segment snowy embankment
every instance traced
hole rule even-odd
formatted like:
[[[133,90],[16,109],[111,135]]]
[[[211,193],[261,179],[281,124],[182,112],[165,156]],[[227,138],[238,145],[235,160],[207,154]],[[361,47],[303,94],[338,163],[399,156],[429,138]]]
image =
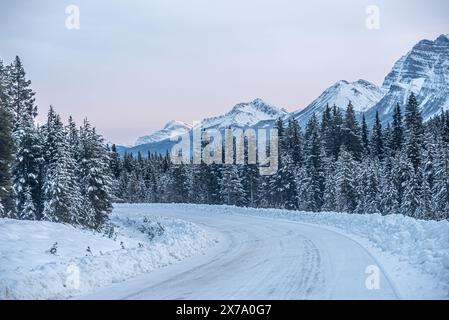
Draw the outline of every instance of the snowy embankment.
[[[114,210],[112,221],[116,227],[114,233],[108,236],[62,224],[39,221],[21,221],[9,219],[0,219],[0,299],[51,299],[64,298],[85,293],[99,287],[125,280],[135,276],[176,262],[190,256],[202,253],[216,241],[213,236],[194,224],[185,221],[146,214],[142,215],[131,214],[119,208]]]

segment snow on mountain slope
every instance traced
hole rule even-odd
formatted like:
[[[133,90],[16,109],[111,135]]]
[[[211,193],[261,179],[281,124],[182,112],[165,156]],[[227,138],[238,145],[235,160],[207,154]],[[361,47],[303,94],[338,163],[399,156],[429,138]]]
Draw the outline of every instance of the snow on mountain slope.
[[[285,118],[289,113],[285,110],[268,104],[261,99],[258,98],[250,102],[237,104],[230,111],[223,115],[206,118],[199,122],[196,126],[201,126],[202,129],[209,129],[213,128],[220,129],[224,129],[228,127],[237,127],[241,128],[252,127],[261,127],[265,128],[270,127],[278,117]],[[175,138],[190,132],[192,128],[188,125],[179,121],[171,121],[161,130],[150,135],[139,138],[133,147],[120,149],[120,154],[140,152],[145,155],[147,152],[164,154],[171,149],[177,142],[168,140],[170,137]]]
[[[240,103],[234,106],[231,111],[223,115],[203,119],[200,123],[201,127],[206,129],[209,128],[225,128],[230,126],[237,127],[251,127],[262,121],[276,120],[277,118],[286,116],[288,113],[287,111],[268,104],[261,99],[258,98],[248,103]]]
[[[325,90],[318,98],[313,101],[305,108],[292,113],[292,114],[300,123],[304,127],[308,120],[314,112],[320,121],[320,119],[327,105],[331,106],[335,105],[341,109],[345,110],[350,100],[351,101],[355,111],[358,112],[364,112],[376,104],[382,97],[384,93],[382,89],[366,80],[361,79],[354,82],[349,82],[344,80],[340,80],[330,87]]]
[[[202,253],[216,242],[211,233],[207,233],[194,224],[180,220],[151,215],[147,212],[136,215],[129,214],[127,210],[114,209],[112,219],[117,233],[110,238],[98,233],[58,223],[39,221],[28,221],[8,219],[0,219],[0,299],[57,299],[86,293],[98,287],[120,282],[143,273],[172,264],[192,255]],[[57,243],[55,254],[48,252],[55,242]]]
[[[175,138],[187,133],[188,133],[191,128],[191,126],[183,122],[176,120],[172,120],[166,124],[163,129],[157,131],[149,135],[140,137],[135,141],[135,147],[143,144],[154,143],[160,142],[166,140],[170,140],[171,138]]]
[[[386,93],[384,97],[370,110],[366,113],[367,119],[372,120],[377,110],[384,123],[391,121],[394,107],[398,102],[403,109],[411,92],[415,93],[423,116],[423,120],[427,120],[443,111],[449,109],[449,35],[441,35],[433,41],[429,40],[423,40],[417,43],[407,54],[403,56],[396,62],[384,81],[382,88]]]

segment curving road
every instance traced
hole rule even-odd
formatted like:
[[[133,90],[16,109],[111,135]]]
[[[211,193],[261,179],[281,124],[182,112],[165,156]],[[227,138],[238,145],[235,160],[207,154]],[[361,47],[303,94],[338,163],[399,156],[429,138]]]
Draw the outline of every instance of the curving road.
[[[316,226],[280,220],[237,215],[197,213],[164,210],[154,213],[191,221],[218,234],[221,239],[218,244],[201,256],[194,257],[125,282],[101,289],[82,299],[396,299],[400,298],[391,282],[374,257],[355,241],[339,233]],[[379,289],[367,289],[365,282],[368,276],[366,269],[370,264],[380,268]],[[136,213],[145,209],[136,208]]]

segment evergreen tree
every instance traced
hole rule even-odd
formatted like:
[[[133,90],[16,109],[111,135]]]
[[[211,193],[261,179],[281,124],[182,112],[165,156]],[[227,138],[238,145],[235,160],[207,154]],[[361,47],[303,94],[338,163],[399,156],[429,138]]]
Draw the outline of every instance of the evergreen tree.
[[[82,204],[82,200],[76,172],[76,163],[70,151],[70,148],[64,127],[59,117],[50,106],[46,127],[45,146],[46,153],[45,156],[47,166],[43,188],[43,210],[42,215],[44,220],[74,224],[82,224],[83,217]]]
[[[362,147],[362,151],[363,155],[368,155],[370,154],[369,135],[368,129],[364,113],[362,116],[361,139]]]
[[[391,133],[390,145],[389,148],[395,152],[399,150],[401,150],[403,143],[403,130],[401,109],[399,105],[400,104],[397,104],[394,109],[394,113],[393,117]]]
[[[413,168],[413,163],[409,160],[407,160],[408,167],[407,174],[408,172],[408,177],[405,182],[402,200],[400,209],[402,214],[412,217],[416,218],[420,218],[420,207],[422,194],[421,193],[421,178],[419,172],[415,172]]]
[[[400,212],[399,207],[399,194],[393,179],[391,170],[392,166],[387,161],[384,165],[380,175],[380,195],[379,193],[380,201],[379,208],[381,213],[384,215],[398,213]]]
[[[337,161],[340,149],[340,148],[343,143],[344,139],[344,130],[343,117],[341,112],[339,108],[334,105],[332,109],[332,120],[330,126],[330,130],[328,134],[333,139],[328,139],[330,145],[329,147],[332,151],[333,156]]]
[[[436,160],[435,158],[436,168],[434,184],[432,190],[432,196],[433,210],[432,210],[434,214],[433,218],[438,220],[443,219],[449,219],[449,145],[446,143],[441,143],[439,148],[436,153]]]
[[[227,164],[222,166],[222,176],[220,182],[220,191],[222,199],[224,204],[229,205],[234,205],[238,206],[243,204],[245,200],[245,191],[239,171],[239,165],[233,165]]]
[[[6,103],[0,100],[0,204],[2,208],[2,215],[11,216],[15,213],[15,207],[13,197],[11,181],[11,167],[13,159],[13,149],[12,126],[12,118],[10,113],[6,107]]]
[[[24,121],[29,121],[20,118],[33,119],[37,114],[37,109],[34,97],[35,94],[31,88],[31,81],[27,80],[25,72],[20,58],[16,56],[14,63],[10,66],[9,77],[10,82],[8,88],[8,95],[10,98],[10,106],[13,117],[13,127],[15,132],[19,130]]]
[[[188,188],[187,174],[186,169],[184,164],[179,164],[171,166],[171,172],[170,187],[171,193],[171,200],[176,203],[181,203],[188,202],[189,195]]]
[[[408,158],[411,162],[416,173],[418,170],[421,160],[421,155],[423,139],[423,121],[415,95],[412,92],[407,103],[405,116],[406,138],[405,143],[406,153]]]
[[[337,163],[337,174],[336,178],[338,199],[337,202],[337,207],[338,211],[352,213],[356,208],[358,199],[357,184],[355,177],[356,168],[356,164],[351,153],[347,151],[345,146],[342,146],[339,159]]]
[[[358,161],[361,160],[362,150],[362,145],[360,133],[360,129],[357,123],[354,110],[351,102],[349,102],[346,111],[343,128],[343,144],[348,152],[350,152],[354,159]]]
[[[112,211],[111,197],[112,179],[109,166],[110,162],[110,155],[103,142],[102,137],[98,135],[86,119],[80,131],[79,143],[80,145],[80,158],[79,163],[81,179],[81,194],[85,200],[84,209],[86,213],[86,217],[83,224],[95,229],[101,228],[108,218],[108,214]]]
[[[375,121],[373,126],[371,142],[371,152],[373,157],[379,159],[377,160],[382,160],[384,155],[384,148],[383,137],[382,126],[379,117],[378,111],[376,111]]]
[[[323,203],[324,179],[323,156],[319,131],[317,120],[315,114],[313,114],[307,125],[305,136],[306,150],[305,170],[306,174],[301,182],[304,191],[303,194],[306,210],[315,211],[319,211]]]
[[[327,211],[337,211],[337,190],[336,171],[336,167],[335,163],[332,158],[325,158],[325,177],[326,175],[325,184],[325,188],[323,200],[323,205],[322,210]]]

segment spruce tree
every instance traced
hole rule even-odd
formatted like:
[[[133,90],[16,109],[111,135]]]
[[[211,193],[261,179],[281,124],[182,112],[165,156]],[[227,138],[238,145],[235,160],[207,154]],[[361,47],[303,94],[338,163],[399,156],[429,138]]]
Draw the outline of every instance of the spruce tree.
[[[6,103],[2,100],[0,100],[0,204],[2,207],[3,216],[13,217],[15,212],[15,207],[13,197],[11,177],[11,169],[13,158],[13,148],[12,125],[12,118],[10,113],[6,107]]]
[[[376,111],[375,121],[373,127],[371,141],[371,153],[373,157],[379,160],[382,160],[384,155],[384,149],[383,136],[382,127],[379,116],[378,111]]]
[[[110,163],[110,155],[105,145],[101,136],[97,134],[95,129],[91,127],[89,122],[85,120],[80,132],[79,142],[80,146],[80,156],[79,163],[81,180],[80,181],[81,193],[85,200],[84,206],[85,218],[84,224],[92,228],[97,229],[101,228],[108,219],[108,215],[112,210],[111,196],[112,184],[112,179],[109,165]]]
[[[340,153],[339,159],[337,163],[337,173],[336,178],[338,199],[337,204],[338,211],[343,212],[347,212],[352,213],[356,208],[359,196],[358,191],[356,176],[357,169],[356,162],[353,157],[351,153],[347,151],[345,146],[342,146]]]
[[[360,129],[357,123],[354,110],[351,102],[349,102],[346,111],[343,128],[343,144],[348,152],[350,152],[353,158],[358,161],[361,160],[362,152],[362,145],[360,133]]]
[[[399,150],[401,150],[403,143],[403,134],[404,136],[403,129],[401,109],[398,103],[395,107],[394,112],[391,131],[390,143],[389,148],[395,152]]]
[[[46,172],[43,188],[43,210],[42,215],[44,220],[68,223],[74,225],[83,223],[84,218],[84,214],[82,206],[83,202],[78,181],[76,174],[76,163],[71,152],[68,139],[64,127],[60,118],[54,111],[51,106],[48,115],[47,123],[45,127]]]
[[[10,68],[9,77],[10,82],[8,88],[8,95],[11,99],[10,104],[11,111],[13,115],[13,127],[15,132],[20,129],[19,127],[24,120],[19,118],[29,118],[33,119],[37,114],[37,108],[34,97],[35,94],[31,88],[31,81],[27,80],[25,72],[20,58],[16,56],[14,61]]]
[[[370,154],[369,135],[369,133],[365,117],[364,113],[362,116],[361,136],[362,148],[362,152],[364,156],[366,156]]]
[[[220,193],[224,204],[229,205],[233,205],[240,206],[244,203],[245,199],[245,190],[242,182],[242,178],[239,173],[239,169],[240,165],[227,164],[222,166],[221,173],[222,171],[222,176],[220,182]]]
[[[317,120],[315,114],[313,114],[307,125],[305,136],[305,146],[306,150],[305,169],[306,175],[301,183],[304,190],[303,194],[306,210],[315,211],[319,211],[323,203],[323,194],[325,182],[324,177],[324,171],[323,164],[324,152],[322,152],[320,134]]]
[[[408,158],[412,164],[416,173],[421,162],[422,147],[423,141],[423,121],[415,95],[411,93],[406,107],[405,118],[406,137],[405,142],[406,153]]]

